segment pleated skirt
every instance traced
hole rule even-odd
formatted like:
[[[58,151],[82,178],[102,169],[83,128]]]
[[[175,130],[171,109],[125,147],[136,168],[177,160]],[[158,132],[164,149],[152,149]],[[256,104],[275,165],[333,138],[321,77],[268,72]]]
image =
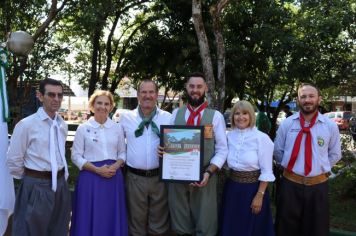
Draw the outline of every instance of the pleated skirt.
[[[125,193],[123,175],[120,168],[112,178],[104,178],[90,171],[82,170],[79,175],[76,185],[73,202],[72,217],[71,224],[70,235],[77,236],[128,236],[128,229],[126,212]],[[105,160],[98,162],[91,162],[96,166],[111,165],[116,161],[110,160]]]
[[[252,212],[251,205],[252,201],[258,190],[259,182],[253,183],[240,183],[228,179],[224,187],[220,220],[220,236],[273,236],[275,235],[268,191],[264,195],[262,208],[260,214],[253,214]]]

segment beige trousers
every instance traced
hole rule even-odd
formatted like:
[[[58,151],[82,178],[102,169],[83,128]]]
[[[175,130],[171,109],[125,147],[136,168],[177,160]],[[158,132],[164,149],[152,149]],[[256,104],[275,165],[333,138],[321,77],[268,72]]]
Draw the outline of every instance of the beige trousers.
[[[134,174],[127,170],[126,181],[126,187],[128,215],[129,229],[129,236],[157,235],[166,233],[169,229],[169,215],[167,191],[165,183],[159,181],[159,176],[149,177],[145,177]]]

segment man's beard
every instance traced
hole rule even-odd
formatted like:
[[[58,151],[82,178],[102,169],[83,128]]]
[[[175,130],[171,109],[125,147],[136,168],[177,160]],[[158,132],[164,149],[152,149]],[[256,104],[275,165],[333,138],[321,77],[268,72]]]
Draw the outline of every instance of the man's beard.
[[[307,110],[305,110],[303,106],[299,104],[299,106],[301,113],[307,115],[312,114],[316,111],[318,111],[318,106],[317,104],[312,106],[312,108]]]
[[[205,102],[205,92],[202,96],[196,99],[195,99],[188,95],[187,97],[188,103],[189,104],[194,107],[198,107],[199,106]]]

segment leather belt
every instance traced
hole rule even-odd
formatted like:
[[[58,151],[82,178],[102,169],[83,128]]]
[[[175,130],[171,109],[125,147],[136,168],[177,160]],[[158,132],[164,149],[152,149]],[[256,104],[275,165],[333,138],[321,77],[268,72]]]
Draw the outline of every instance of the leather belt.
[[[309,186],[319,184],[327,181],[329,176],[329,174],[328,173],[324,173],[316,176],[311,177],[307,177],[299,175],[285,169],[283,172],[283,176],[287,179],[293,182],[300,184]]]
[[[127,165],[128,170],[132,173],[137,175],[147,177],[151,177],[158,176],[159,174],[159,168],[148,170],[144,170],[138,169],[128,166]]]
[[[260,170],[252,171],[238,171],[230,170],[230,179],[236,182],[241,183],[253,183],[258,182],[258,179],[260,175]]]
[[[39,171],[26,168],[24,170],[24,174],[31,177],[43,179],[52,179],[52,172],[50,171]],[[64,168],[63,168],[57,172],[57,179],[58,179],[64,176]]]

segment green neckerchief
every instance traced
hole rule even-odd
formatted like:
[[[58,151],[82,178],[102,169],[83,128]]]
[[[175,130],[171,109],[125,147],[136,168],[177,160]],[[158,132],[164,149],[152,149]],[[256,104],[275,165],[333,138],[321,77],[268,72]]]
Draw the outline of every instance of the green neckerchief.
[[[6,50],[0,47],[0,98],[2,105],[2,116],[0,119],[2,118],[3,122],[7,122],[7,121],[9,117],[9,110],[7,96],[6,90],[5,69],[8,67],[7,54]]]
[[[154,109],[149,116],[150,117],[145,117],[143,113],[142,112],[140,107],[138,107],[138,111],[141,118],[142,118],[142,122],[140,123],[138,127],[135,131],[135,137],[138,137],[143,135],[145,125],[148,128],[149,125],[151,125],[151,128],[154,133],[159,137],[160,137],[159,129],[158,128],[156,124],[152,121],[154,116],[156,115],[157,110],[156,106]]]

